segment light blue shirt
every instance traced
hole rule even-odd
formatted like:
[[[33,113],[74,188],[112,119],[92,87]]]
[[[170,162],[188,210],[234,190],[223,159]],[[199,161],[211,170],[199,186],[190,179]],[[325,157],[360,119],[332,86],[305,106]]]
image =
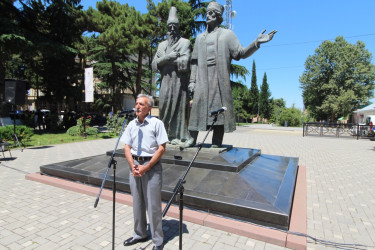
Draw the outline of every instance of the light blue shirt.
[[[163,122],[155,117],[147,116],[142,124],[139,122],[138,117],[129,123],[124,132],[120,140],[125,144],[131,146],[131,154],[133,155],[146,157],[153,156],[157,150],[159,146],[169,141]]]

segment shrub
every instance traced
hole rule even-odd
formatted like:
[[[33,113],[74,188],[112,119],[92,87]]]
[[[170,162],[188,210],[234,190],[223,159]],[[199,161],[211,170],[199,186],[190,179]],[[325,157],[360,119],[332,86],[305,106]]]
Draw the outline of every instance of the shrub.
[[[294,127],[301,126],[302,114],[301,110],[298,109],[293,106],[294,107],[283,109],[280,115],[279,125],[283,126],[287,121],[288,125],[288,126],[292,126]]]
[[[111,117],[113,118],[108,117],[107,121],[107,125],[106,125],[108,130],[113,133],[119,134],[120,131],[122,127],[125,120],[125,117],[120,117],[118,116],[120,115],[116,114]]]
[[[98,130],[98,129],[93,127],[89,127],[85,129],[87,130],[86,131],[87,135],[97,135],[99,131]]]
[[[98,134],[98,130],[97,128],[89,127],[90,122],[92,117],[91,116],[87,116],[85,120],[85,127],[83,124],[83,120],[84,118],[82,117],[77,120],[77,125],[69,128],[67,131],[68,134],[72,136],[76,136],[79,135],[83,136],[85,131],[86,133],[86,135],[94,135]]]
[[[17,137],[20,142],[26,142],[30,140],[30,139],[34,134],[33,129],[23,125],[19,125],[17,126],[16,127],[16,133]],[[13,140],[14,128],[14,126],[10,125],[6,125],[8,126],[0,127],[0,138],[4,140],[11,141]]]
[[[85,125],[84,127],[83,120],[84,122],[84,117],[79,117],[81,118],[77,119],[77,125],[76,125],[79,129],[80,136],[81,135],[83,135],[86,127],[86,135],[88,130],[88,129],[91,122],[92,117],[91,116],[87,116],[86,118],[85,116]]]
[[[75,136],[80,135],[80,131],[78,126],[72,126],[74,127],[70,127],[67,131],[68,134],[72,136]]]

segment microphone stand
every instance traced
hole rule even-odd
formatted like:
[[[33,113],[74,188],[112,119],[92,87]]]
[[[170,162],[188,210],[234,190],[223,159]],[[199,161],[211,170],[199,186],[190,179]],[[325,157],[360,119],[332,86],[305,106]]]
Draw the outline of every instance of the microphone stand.
[[[179,180],[173,191],[173,194],[171,198],[164,209],[162,215],[162,217],[164,217],[168,211],[168,210],[177,194],[178,192],[179,194],[179,212],[180,210],[179,217],[179,249],[182,250],[182,243],[183,221],[183,197],[184,189],[183,184],[186,183],[185,179],[196,158],[198,154],[202,148],[205,141],[208,135],[213,129],[214,124],[216,123],[218,114],[215,114],[215,116],[211,126],[207,132],[202,142],[198,143],[198,147],[196,152],[187,169],[183,175]]]
[[[109,170],[111,167],[112,164],[113,166],[113,200],[112,207],[113,205],[112,222],[112,249],[114,250],[115,240],[115,207],[116,187],[116,169],[117,161],[114,159],[116,151],[117,148],[121,137],[123,133],[124,128],[127,121],[128,116],[127,114],[120,132],[119,136],[115,147],[113,151],[110,159],[108,163],[107,169],[101,185],[101,187],[95,202],[94,207],[95,208],[97,207],[101,193],[108,175]]]

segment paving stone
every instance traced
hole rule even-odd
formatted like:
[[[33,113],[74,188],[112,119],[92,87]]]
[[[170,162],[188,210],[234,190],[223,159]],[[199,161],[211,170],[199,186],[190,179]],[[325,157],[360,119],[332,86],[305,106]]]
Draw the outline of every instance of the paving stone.
[[[25,249],[25,246],[20,245],[16,242],[13,242],[13,243],[9,245],[5,248],[5,247],[0,245],[0,250],[5,249],[13,249],[11,250]]]
[[[12,244],[14,242],[18,242],[23,239],[23,237],[17,234],[11,234],[7,236],[2,238],[1,240],[0,238],[0,244],[3,245],[7,246],[8,245]]]
[[[374,142],[367,140],[361,140],[312,136],[302,137],[302,131],[298,129],[287,131],[282,128],[271,129],[265,125],[255,125],[256,127],[239,127],[234,133],[224,135],[224,143],[240,147],[261,149],[262,154],[269,154],[299,157],[299,163],[306,166],[307,184],[307,234],[317,238],[347,244],[356,243],[368,246],[375,246],[375,199],[373,195],[375,190],[375,164],[373,160]],[[112,205],[111,201],[101,200],[97,209],[92,208],[95,198],[32,181],[25,180],[25,174],[38,172],[41,165],[97,155],[113,149],[117,139],[101,140],[57,145],[43,148],[27,148],[22,152],[17,149],[12,150],[13,160],[0,162],[0,200],[4,201],[0,209],[0,249],[16,249],[20,246],[24,249],[109,249],[111,244],[105,246],[101,245],[111,241],[111,221]],[[193,244],[206,244],[214,249],[250,249],[280,249],[276,246],[237,235],[229,235],[225,232],[189,222],[184,223],[188,232],[183,235],[184,249],[196,249]],[[116,247],[121,248],[123,240],[132,234],[132,207],[118,204],[116,222]],[[170,238],[164,249],[178,249],[178,219],[165,217],[165,220],[174,220],[177,224],[166,224],[164,228],[166,237]],[[308,239],[307,249],[332,249]],[[33,245],[21,246],[18,242],[26,243],[29,239],[33,241]],[[198,141],[203,139],[204,133],[199,133]],[[84,239],[85,244],[78,242],[80,238]],[[86,235],[91,235],[93,239],[86,238]],[[143,245],[150,249],[153,245]],[[212,134],[206,140],[211,141]]]

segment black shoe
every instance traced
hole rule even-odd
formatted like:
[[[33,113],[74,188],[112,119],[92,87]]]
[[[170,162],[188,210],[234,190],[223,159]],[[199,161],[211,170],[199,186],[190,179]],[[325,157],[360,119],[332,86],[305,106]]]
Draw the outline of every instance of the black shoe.
[[[130,246],[135,244],[139,242],[145,242],[149,239],[146,237],[147,238],[135,239],[132,237],[124,241],[124,246]]]
[[[155,246],[154,245],[153,250],[162,250],[163,248],[163,244],[159,245],[161,246]]]

